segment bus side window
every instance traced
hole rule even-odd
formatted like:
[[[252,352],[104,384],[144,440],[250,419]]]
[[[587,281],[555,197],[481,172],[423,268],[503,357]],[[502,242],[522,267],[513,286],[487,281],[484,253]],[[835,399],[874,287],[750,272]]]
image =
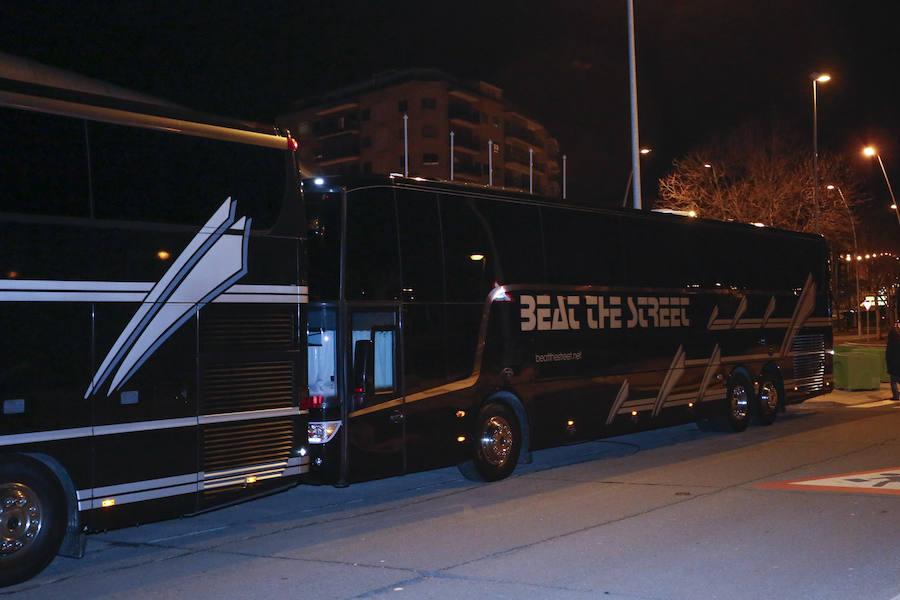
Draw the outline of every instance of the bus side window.
[[[446,370],[445,311],[442,303],[444,299],[444,277],[441,224],[436,194],[404,190],[396,190],[402,265],[402,289],[404,305],[404,391],[408,394],[440,385],[445,382]]]
[[[5,212],[88,217],[90,213],[89,175],[87,165],[84,121],[12,109],[2,108],[0,112],[0,145],[3,149],[3,158],[0,162],[0,212]]]
[[[446,270],[447,302],[470,302],[483,303],[493,286],[493,281],[501,274],[498,258],[493,250],[494,245],[472,205],[464,199],[451,196],[441,196],[444,251]]]
[[[494,240],[503,268],[503,284],[531,284],[543,282],[546,278],[546,269],[544,247],[540,225],[540,216],[537,207],[494,201],[480,201],[478,205],[478,209],[490,225]]]
[[[347,239],[347,300],[400,301],[399,253],[393,197],[383,189],[348,192]]]
[[[624,222],[624,240],[628,245],[627,276],[629,285],[644,287],[669,288],[681,289],[692,283],[684,276],[686,260],[683,253],[686,241],[684,228],[678,224],[637,217],[628,219]],[[654,244],[646,244],[645,240],[653,240]]]
[[[544,238],[547,242],[548,283],[567,285],[620,285],[624,283],[623,244],[617,216],[542,208]]]

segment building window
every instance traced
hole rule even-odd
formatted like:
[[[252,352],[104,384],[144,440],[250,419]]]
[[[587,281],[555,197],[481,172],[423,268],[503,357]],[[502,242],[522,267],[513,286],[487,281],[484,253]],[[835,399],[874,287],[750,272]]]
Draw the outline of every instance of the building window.
[[[366,174],[371,174],[372,172],[372,163],[367,161],[363,163],[363,173]]]
[[[427,138],[433,138],[437,137],[437,127],[434,125],[423,125],[422,130],[422,137]]]
[[[398,103],[398,111],[402,113],[404,113],[408,111],[408,101],[406,100],[400,100]]]
[[[435,98],[423,98],[421,101],[421,107],[424,109],[437,109],[437,102]]]
[[[360,120],[363,121],[369,121],[371,117],[371,110],[368,108],[364,109],[362,109],[360,113]]]
[[[437,153],[423,153],[422,157],[422,161],[424,165],[435,166],[433,165],[438,165],[438,157]]]

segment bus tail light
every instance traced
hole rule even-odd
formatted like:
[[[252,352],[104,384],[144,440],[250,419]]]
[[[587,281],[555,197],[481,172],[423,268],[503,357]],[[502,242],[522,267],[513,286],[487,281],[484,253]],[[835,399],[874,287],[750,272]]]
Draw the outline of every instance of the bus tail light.
[[[308,442],[311,444],[323,444],[332,440],[340,428],[341,421],[325,421],[323,422],[309,422],[308,427]]]
[[[322,408],[324,403],[324,396],[320,395],[305,395],[300,397],[299,409],[304,410]]]

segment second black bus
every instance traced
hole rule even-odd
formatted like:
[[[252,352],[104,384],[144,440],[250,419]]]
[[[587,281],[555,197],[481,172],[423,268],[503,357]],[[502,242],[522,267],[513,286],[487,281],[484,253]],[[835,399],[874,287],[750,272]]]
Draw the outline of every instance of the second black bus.
[[[399,178],[329,179],[305,181],[309,246],[308,365],[311,477],[339,483],[455,464],[469,477],[493,481],[506,476],[535,449],[693,421],[740,431],[753,421],[770,425],[785,406],[832,390],[832,339],[826,243],[823,237],[739,224],[628,210],[589,209],[512,193]]]

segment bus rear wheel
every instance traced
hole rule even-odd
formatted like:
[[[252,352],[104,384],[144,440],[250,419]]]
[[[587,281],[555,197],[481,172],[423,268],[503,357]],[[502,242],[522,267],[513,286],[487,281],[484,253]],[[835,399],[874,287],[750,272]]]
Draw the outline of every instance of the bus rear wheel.
[[[491,403],[482,408],[478,416],[473,439],[473,459],[458,465],[462,474],[469,479],[481,481],[494,481],[502,479],[510,475],[516,467],[521,449],[521,430],[519,422],[512,410],[503,404]]]
[[[751,417],[751,408],[753,405],[753,389],[752,384],[748,378],[742,373],[733,374],[729,383],[726,400],[728,404],[728,411],[727,415],[728,423],[731,429],[736,432],[744,431],[749,424]]]
[[[0,587],[11,585],[24,581],[40,572],[53,560],[59,549],[65,533],[65,509],[59,485],[49,474],[30,464],[13,462],[0,466]]]
[[[768,376],[763,376],[759,384],[759,389],[757,401],[757,422],[762,425],[771,425],[775,420],[781,396],[779,382]]]

